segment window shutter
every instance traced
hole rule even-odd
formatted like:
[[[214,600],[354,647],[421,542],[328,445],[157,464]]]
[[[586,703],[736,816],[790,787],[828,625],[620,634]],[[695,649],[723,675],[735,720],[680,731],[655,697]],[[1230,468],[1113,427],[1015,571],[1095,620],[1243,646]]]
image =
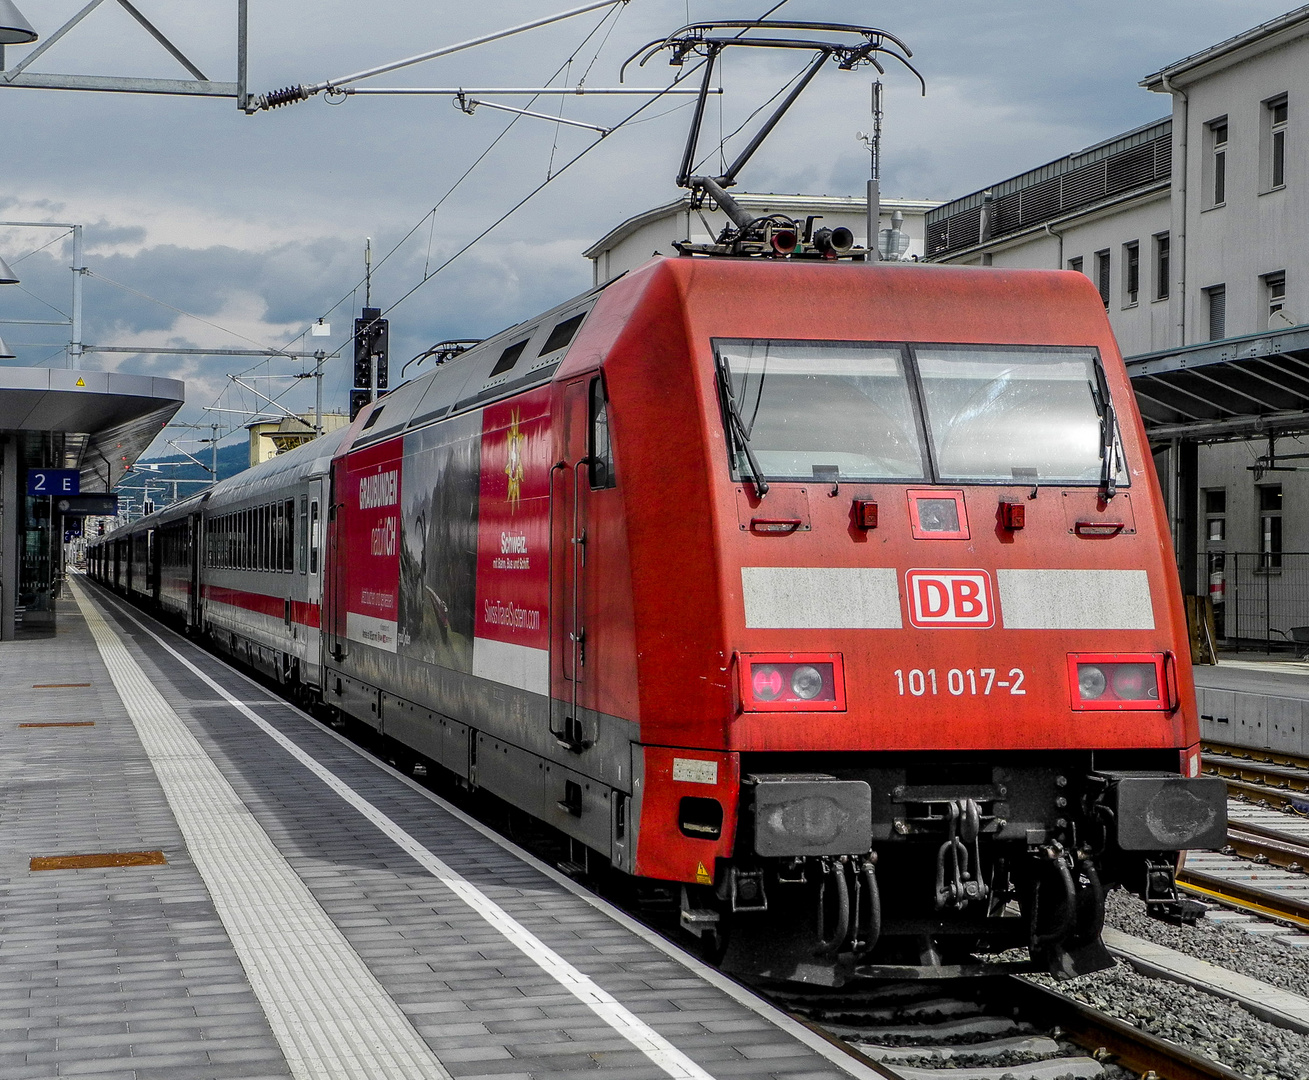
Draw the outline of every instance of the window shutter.
[[[1225,306],[1226,294],[1225,287],[1216,287],[1208,290],[1209,304],[1209,340],[1214,341],[1223,339],[1225,335]]]

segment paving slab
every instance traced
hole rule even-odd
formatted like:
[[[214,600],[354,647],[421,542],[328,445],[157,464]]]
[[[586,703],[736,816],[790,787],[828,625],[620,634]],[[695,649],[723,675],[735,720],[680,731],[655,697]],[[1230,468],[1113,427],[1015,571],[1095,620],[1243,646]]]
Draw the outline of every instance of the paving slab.
[[[185,640],[84,580],[73,586],[81,605],[62,600],[57,638],[0,647],[0,803],[0,1039],[29,1049],[25,1062],[53,1075],[208,1077],[310,1075],[263,988],[269,977],[255,942],[262,893],[243,860],[246,848],[258,847],[304,905],[323,916],[322,929],[271,960],[282,985],[316,984],[324,948],[347,952],[376,991],[377,1009],[395,1016],[418,1048],[411,1066],[377,1075],[555,1080],[583,1068],[627,1079],[798,1076],[869,1080],[877,1074],[661,938]],[[164,866],[32,872],[32,856],[151,850],[165,852]],[[371,1075],[365,1053],[338,1032],[345,1050],[327,1057],[320,1075],[345,1078]],[[88,728],[18,728],[18,722],[89,719]],[[246,839],[219,857],[227,827]],[[221,808],[197,825],[194,802]],[[65,691],[35,689],[45,682],[88,683]],[[299,916],[284,928],[291,937],[304,930]]]

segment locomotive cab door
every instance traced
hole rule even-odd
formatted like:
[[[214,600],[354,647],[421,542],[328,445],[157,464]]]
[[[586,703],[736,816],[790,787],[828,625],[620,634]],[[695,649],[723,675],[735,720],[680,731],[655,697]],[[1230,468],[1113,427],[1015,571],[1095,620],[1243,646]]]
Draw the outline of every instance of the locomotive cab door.
[[[608,451],[607,405],[603,380],[597,372],[566,385],[563,396],[562,438],[563,454],[552,472],[552,554],[554,569],[551,592],[551,732],[562,745],[580,754],[595,741],[596,680],[588,677],[588,668],[594,669],[596,643],[588,631],[595,602],[588,580],[592,491],[611,484],[612,466]]]

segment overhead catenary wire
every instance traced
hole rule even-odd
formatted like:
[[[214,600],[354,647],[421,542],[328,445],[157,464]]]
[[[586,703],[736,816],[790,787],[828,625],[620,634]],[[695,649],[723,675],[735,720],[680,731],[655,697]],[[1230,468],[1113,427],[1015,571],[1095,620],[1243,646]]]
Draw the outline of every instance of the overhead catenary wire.
[[[373,264],[374,272],[380,269],[423,225],[432,216],[434,226],[434,216],[443,204],[512,129],[521,117],[515,116],[446,191],[432,208],[379,260]],[[547,82],[551,82],[560,75],[601,28],[612,13],[610,9],[573,49],[569,56],[555,71]],[[348,300],[352,299],[362,283],[362,279],[349,292],[318,318],[324,319]],[[427,276],[427,270],[430,265],[430,245],[428,260],[425,264],[424,281]],[[346,338],[334,351],[344,348],[350,339]],[[528,102],[529,106],[535,102],[535,96]],[[296,336],[303,336],[307,329]]]
[[[548,185],[585,157],[609,135],[627,125],[643,122],[638,117],[667,94],[677,90],[682,82],[700,69],[705,61],[700,61],[681,71],[668,87],[662,88],[625,117],[536,186],[493,222],[444,260],[434,269],[430,269],[430,249],[435,223],[435,215],[441,206],[511,130],[519,118],[515,116],[434,205],[373,267],[377,270],[394,255],[430,217],[428,253],[422,278],[383,312],[387,316],[405,302],[434,277],[453,263],[510,217]],[[612,12],[607,12],[556,72],[551,81],[575,59],[577,53],[604,24]],[[357,294],[357,285],[319,317],[324,319]],[[780,0],[759,17],[764,20],[785,5],[789,0]],[[330,351],[330,355],[338,355],[351,339],[348,335]],[[652,120],[687,106],[683,103],[647,120]],[[280,398],[294,388],[294,384],[276,396]],[[303,337],[307,328],[296,337]]]
[[[678,73],[671,84],[658,95],[643,103],[612,127],[608,133],[598,138],[531,190],[507,211],[445,260],[386,309],[383,314],[388,315],[413,295],[428,282],[506,220],[549,184],[581,160],[608,137],[628,124],[672,89],[703,67],[706,61],[701,60]],[[789,0],[780,0],[759,17],[765,19],[785,5]]]
[[[271,347],[248,336],[175,306],[88,268],[84,272],[91,277],[184,316],[278,355],[284,354],[285,347]],[[142,348],[141,352],[145,353],[150,350]]]

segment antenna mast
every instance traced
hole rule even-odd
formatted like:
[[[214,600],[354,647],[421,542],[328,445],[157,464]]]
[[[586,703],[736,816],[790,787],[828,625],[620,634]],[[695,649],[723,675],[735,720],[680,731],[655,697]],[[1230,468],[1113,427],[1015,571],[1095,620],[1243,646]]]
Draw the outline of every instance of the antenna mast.
[[[880,258],[878,244],[880,220],[881,137],[883,113],[882,104],[882,82],[875,79],[872,84],[872,100],[873,134],[869,142],[871,174],[867,186],[867,236],[868,260],[877,262]]]

